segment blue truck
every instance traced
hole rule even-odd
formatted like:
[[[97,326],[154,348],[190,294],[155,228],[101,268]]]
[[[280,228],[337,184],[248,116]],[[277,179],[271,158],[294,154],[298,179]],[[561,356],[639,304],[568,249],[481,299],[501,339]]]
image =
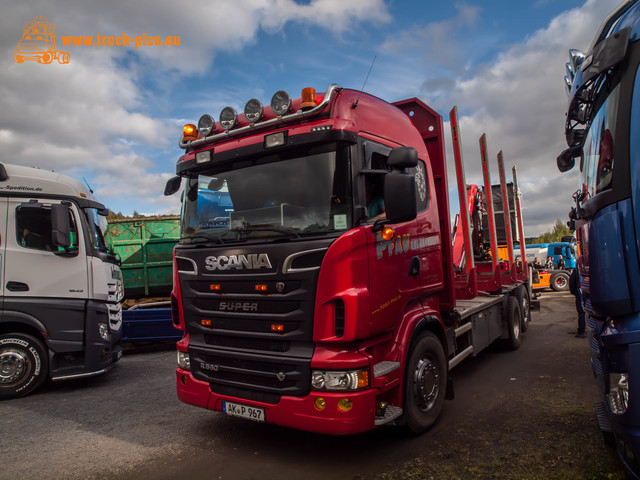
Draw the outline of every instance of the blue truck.
[[[571,242],[552,242],[554,243],[532,244],[526,244],[525,253],[525,259],[531,263],[536,257],[540,263],[544,264],[548,256],[552,257],[554,266],[557,266],[561,255],[565,264],[565,269],[572,270],[577,267],[577,263],[575,244]],[[514,246],[515,257],[521,255],[520,246]]]
[[[569,214],[569,227],[576,229],[579,255],[578,267],[591,349],[591,362],[596,379],[602,390],[602,401],[595,408],[604,439],[614,445],[628,470],[637,478],[640,472],[640,134],[640,16],[640,3],[634,0],[624,2],[605,19],[587,53],[571,50],[565,81],[569,97],[565,132],[568,148],[557,157],[560,172],[571,170],[578,162],[580,169],[580,187],[573,195],[576,204]]]

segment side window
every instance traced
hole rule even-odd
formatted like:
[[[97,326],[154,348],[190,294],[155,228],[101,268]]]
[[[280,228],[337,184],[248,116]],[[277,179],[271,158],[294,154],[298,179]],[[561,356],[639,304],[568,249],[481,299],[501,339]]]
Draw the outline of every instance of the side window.
[[[51,233],[51,209],[46,207],[42,208],[33,208],[18,206],[15,213],[16,231],[16,239],[18,244],[25,248],[56,252],[64,249],[53,244]],[[70,252],[78,250],[78,236],[76,224],[73,215],[70,210],[69,214],[71,245],[66,251]]]
[[[387,158],[392,149],[390,147],[367,140],[364,144],[365,166],[365,181],[367,210],[369,220],[381,218],[384,212],[384,174],[390,170],[387,164]],[[419,160],[418,165],[410,170],[414,175],[416,186],[416,196],[417,212],[425,211],[429,205],[429,193],[426,166],[424,161]]]
[[[562,253],[562,248],[560,247],[554,247],[554,255],[562,255],[563,251]]]
[[[581,166],[581,171],[583,190],[587,192],[589,198],[605,190],[611,189],[614,164],[613,150],[616,135],[615,124],[618,105],[620,86],[614,88],[609,96],[601,106],[590,124],[588,133],[584,143],[583,152],[583,160]]]

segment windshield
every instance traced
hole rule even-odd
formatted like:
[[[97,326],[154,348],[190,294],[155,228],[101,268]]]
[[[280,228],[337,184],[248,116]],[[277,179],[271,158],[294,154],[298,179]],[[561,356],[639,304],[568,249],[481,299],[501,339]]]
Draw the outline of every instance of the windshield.
[[[106,216],[99,214],[97,208],[85,208],[84,211],[87,219],[89,235],[91,243],[96,250],[104,252],[108,251],[104,238],[108,225]]]
[[[301,238],[305,236],[332,233],[346,230],[352,226],[352,206],[349,169],[348,146],[326,152],[283,159],[268,163],[256,164],[210,176],[204,175],[189,179],[184,194],[182,222],[182,239],[184,243],[220,242],[239,241],[252,238]]]

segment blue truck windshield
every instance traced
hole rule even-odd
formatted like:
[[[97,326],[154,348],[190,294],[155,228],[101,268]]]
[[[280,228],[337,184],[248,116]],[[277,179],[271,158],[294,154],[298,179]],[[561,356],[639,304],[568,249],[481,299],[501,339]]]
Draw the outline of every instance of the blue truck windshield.
[[[189,179],[185,188],[182,219],[182,239],[183,243],[233,242],[251,239],[279,238],[283,237],[296,238],[340,232],[352,227],[352,205],[350,181],[349,152],[347,147],[327,152],[253,165],[212,175],[202,175]]]

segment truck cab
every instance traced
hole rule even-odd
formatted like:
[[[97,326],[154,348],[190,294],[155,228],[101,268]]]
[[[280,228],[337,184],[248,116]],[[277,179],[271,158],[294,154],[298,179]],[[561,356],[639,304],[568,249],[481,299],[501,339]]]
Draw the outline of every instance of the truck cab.
[[[591,364],[602,393],[602,400],[596,411],[601,430],[616,448],[628,468],[636,477],[640,474],[640,376],[636,367],[640,362],[640,166],[640,144],[637,133],[640,127],[640,3],[636,1],[625,1],[605,19],[586,53],[571,49],[567,70],[566,85],[569,98],[565,135],[569,148],[560,154],[557,160],[559,170],[564,173],[577,165],[580,171],[580,186],[573,196],[576,204],[569,214],[571,227],[575,227],[579,253],[578,265],[584,306],[592,353]]]
[[[109,253],[104,242],[107,210],[79,182],[63,175],[28,167],[0,164],[0,385],[0,398],[20,397],[32,392],[48,379],[57,380],[95,375],[109,370],[120,357],[122,276],[113,256]]]

